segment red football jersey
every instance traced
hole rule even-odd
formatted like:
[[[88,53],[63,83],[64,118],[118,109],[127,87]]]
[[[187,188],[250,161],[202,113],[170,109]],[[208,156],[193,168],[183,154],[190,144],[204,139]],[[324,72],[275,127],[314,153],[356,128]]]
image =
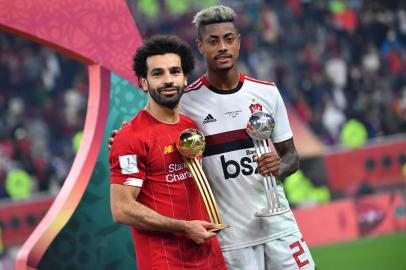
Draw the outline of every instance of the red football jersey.
[[[176,148],[176,142],[181,131],[187,128],[195,128],[193,121],[181,114],[178,123],[172,124],[164,123],[157,120],[146,111],[142,110],[124,127],[118,133],[112,146],[109,159],[111,164],[111,183],[118,184],[136,186],[141,188],[137,201],[163,215],[173,218],[187,220],[209,220],[205,207],[198,188],[181,156]],[[204,244],[199,245],[180,233],[144,231],[131,227],[135,245],[137,261],[139,270],[148,269],[226,269],[217,238],[213,237]]]

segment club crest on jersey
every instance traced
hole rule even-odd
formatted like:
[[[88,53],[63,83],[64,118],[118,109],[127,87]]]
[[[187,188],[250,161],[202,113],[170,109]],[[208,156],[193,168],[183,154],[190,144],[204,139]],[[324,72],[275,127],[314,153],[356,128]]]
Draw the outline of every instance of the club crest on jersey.
[[[253,103],[249,106],[249,109],[251,110],[251,114],[252,113],[259,111],[262,111],[262,105],[261,105],[254,100],[253,99]]]
[[[174,149],[174,145],[168,145],[166,146],[165,146],[163,150],[163,154],[168,154],[173,153],[175,148]]]

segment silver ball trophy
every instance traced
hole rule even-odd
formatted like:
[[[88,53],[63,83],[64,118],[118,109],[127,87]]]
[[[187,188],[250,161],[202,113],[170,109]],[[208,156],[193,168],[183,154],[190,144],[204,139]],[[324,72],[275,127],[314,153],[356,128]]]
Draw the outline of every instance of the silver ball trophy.
[[[275,122],[273,118],[270,114],[260,111],[256,111],[252,113],[247,124],[246,130],[248,134],[253,140],[257,156],[259,157],[264,154],[271,152],[268,143],[268,139],[270,139],[275,125]],[[280,203],[277,185],[275,177],[271,174],[263,177],[267,202],[267,208],[260,209],[255,215],[257,217],[266,217],[281,214],[287,212],[289,209],[285,207],[282,207]]]

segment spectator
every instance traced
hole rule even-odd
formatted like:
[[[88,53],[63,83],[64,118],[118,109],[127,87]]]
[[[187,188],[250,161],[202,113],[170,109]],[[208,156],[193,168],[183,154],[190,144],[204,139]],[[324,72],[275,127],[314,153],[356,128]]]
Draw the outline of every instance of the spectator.
[[[369,138],[406,132],[403,116],[400,116],[401,93],[406,84],[406,80],[403,75],[405,71],[406,7],[404,3],[375,1],[299,1],[295,0],[283,1],[263,1],[233,1],[233,5],[242,19],[239,26],[244,37],[241,41],[241,70],[263,80],[273,81],[278,85],[284,97],[302,117],[322,140],[329,144],[339,143],[337,136],[340,131],[340,123],[355,117],[369,127]],[[180,17],[172,17],[166,8],[160,9],[161,20],[151,23],[139,23],[140,33],[145,36],[158,33],[177,33],[190,42],[194,42],[190,24],[191,16],[199,7],[193,2],[195,6],[188,10],[183,10]],[[135,17],[140,22],[147,21],[145,15],[135,10]],[[338,122],[331,125],[324,120],[333,116]],[[371,112],[378,112],[378,121],[371,121]],[[388,84],[383,91],[378,82],[387,81]],[[325,95],[330,95],[331,103],[323,101]],[[386,102],[375,98],[380,95],[385,96]],[[201,73],[201,69],[197,67],[195,76]],[[393,119],[388,127],[386,119]],[[296,89],[302,92],[302,96],[295,93]],[[381,115],[380,111],[386,111],[385,115]],[[192,76],[190,82],[196,78]],[[306,108],[311,108],[309,113]]]
[[[51,50],[10,34],[2,33],[0,37],[0,198],[9,197],[13,194],[14,198],[26,198],[25,194],[21,195],[17,187],[25,181],[10,181],[15,183],[7,187],[6,179],[10,179],[10,175],[19,170],[25,172],[32,183],[31,187],[26,186],[28,194],[35,192],[50,192],[51,184],[56,181],[58,186],[65,180],[75,153],[72,147],[72,139],[78,130],[82,129],[84,124],[84,114],[86,107],[87,90],[84,67],[74,61],[67,59]]]

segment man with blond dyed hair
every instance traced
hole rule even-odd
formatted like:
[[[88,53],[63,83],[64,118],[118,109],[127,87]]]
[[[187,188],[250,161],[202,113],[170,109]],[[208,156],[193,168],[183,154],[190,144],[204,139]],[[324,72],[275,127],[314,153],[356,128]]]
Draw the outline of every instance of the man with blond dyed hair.
[[[282,207],[290,208],[281,181],[299,168],[299,158],[295,148],[286,109],[278,89],[274,83],[254,79],[240,72],[237,66],[241,37],[235,24],[236,14],[231,8],[224,6],[214,6],[198,12],[193,19],[197,29],[197,46],[205,61],[208,72],[186,88],[180,103],[180,111],[192,119],[206,137],[206,149],[202,160],[203,168],[213,189],[224,223],[232,226],[218,233],[221,247],[228,269],[261,270],[270,270],[315,269],[315,265],[309,250],[300,232],[291,210],[281,214],[268,217],[255,217],[255,213],[266,205],[266,195],[262,179],[264,175],[272,174],[278,177],[278,193]],[[254,108],[271,114],[275,120],[276,125],[271,138],[277,153],[267,153],[258,158],[252,157],[255,152],[253,143],[245,131],[247,122]]]
[[[232,226],[218,234],[222,251],[225,257],[228,269],[270,269],[274,270],[315,269],[315,265],[308,248],[300,232],[291,210],[281,214],[267,217],[255,217],[255,213],[266,204],[266,195],[262,179],[264,175],[272,174],[278,177],[277,189],[282,207],[290,208],[281,183],[283,179],[299,169],[299,158],[295,148],[286,109],[280,93],[274,83],[256,80],[240,72],[237,66],[241,37],[235,24],[236,14],[233,9],[225,6],[215,6],[199,11],[193,21],[197,29],[197,46],[205,61],[208,72],[186,88],[180,104],[180,110],[194,121],[206,137],[207,144],[203,159],[203,166],[215,194],[224,223]],[[272,138],[277,153],[267,153],[258,158],[251,158],[255,152],[253,143],[246,133],[245,128],[254,107],[272,115],[276,123]]]

